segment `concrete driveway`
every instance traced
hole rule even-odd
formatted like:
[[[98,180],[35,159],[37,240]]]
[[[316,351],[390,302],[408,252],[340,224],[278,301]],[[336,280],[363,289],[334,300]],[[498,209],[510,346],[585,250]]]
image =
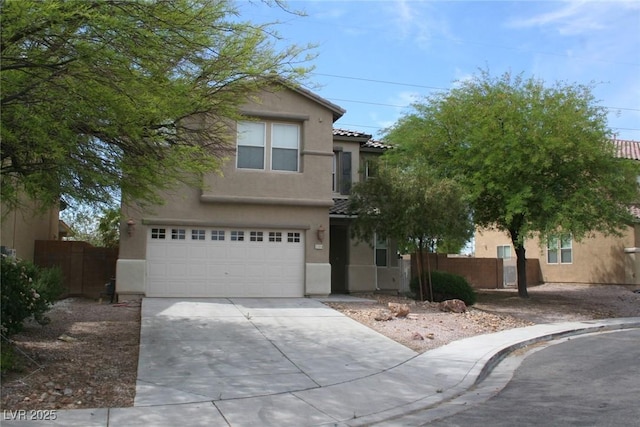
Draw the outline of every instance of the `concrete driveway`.
[[[417,356],[415,352],[387,338],[315,300],[303,298],[283,299],[252,299],[246,298],[206,299],[145,298],[142,305],[141,337],[135,407],[232,400],[240,398],[261,397],[314,389],[345,383],[386,371]]]

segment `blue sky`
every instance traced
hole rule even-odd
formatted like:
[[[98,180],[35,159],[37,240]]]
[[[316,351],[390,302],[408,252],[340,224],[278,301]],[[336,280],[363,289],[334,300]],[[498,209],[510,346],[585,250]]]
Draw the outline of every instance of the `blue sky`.
[[[317,56],[309,64],[316,67],[308,79],[309,89],[348,110],[335,126],[369,133],[379,138],[381,129],[391,125],[408,109],[409,104],[436,90],[451,88],[455,81],[468,78],[482,68],[496,76],[508,71],[542,79],[549,84],[559,81],[582,84],[596,83],[594,93],[600,105],[610,108],[609,125],[619,138],[640,140],[640,1],[438,1],[383,0],[375,1],[288,1],[289,8],[306,12],[306,17],[295,16],[278,8],[269,8],[256,1],[239,2],[241,18],[255,22],[280,21],[276,28],[287,44],[318,45],[313,51]]]

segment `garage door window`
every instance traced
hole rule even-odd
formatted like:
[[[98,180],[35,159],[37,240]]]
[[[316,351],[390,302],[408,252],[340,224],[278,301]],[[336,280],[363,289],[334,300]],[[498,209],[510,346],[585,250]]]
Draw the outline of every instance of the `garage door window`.
[[[242,231],[231,231],[231,241],[244,241],[244,232]]]
[[[206,233],[205,230],[199,229],[193,229],[191,233],[191,236],[192,240],[205,240]]]
[[[282,240],[282,233],[280,232],[269,232],[269,242],[281,242]]]
[[[216,241],[224,241],[225,239],[225,231],[221,230],[212,230],[211,233],[211,240]]]
[[[262,242],[263,240],[263,232],[261,231],[251,231],[250,234],[250,241],[255,242]]]
[[[298,232],[290,232],[288,233],[287,234],[287,241],[290,243],[300,242],[300,233]]]
[[[151,233],[151,238],[154,239],[165,239],[166,237],[166,229],[162,228],[152,228]]]
[[[171,239],[174,240],[185,240],[186,238],[186,230],[184,229],[172,229],[171,234]]]

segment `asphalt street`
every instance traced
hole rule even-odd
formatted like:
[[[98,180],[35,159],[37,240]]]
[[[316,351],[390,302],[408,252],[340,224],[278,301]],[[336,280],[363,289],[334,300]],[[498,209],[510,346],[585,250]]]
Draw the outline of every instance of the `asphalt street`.
[[[634,329],[572,338],[544,348],[527,356],[505,388],[494,397],[485,402],[446,418],[425,424],[433,427],[480,426],[640,426],[640,329]]]

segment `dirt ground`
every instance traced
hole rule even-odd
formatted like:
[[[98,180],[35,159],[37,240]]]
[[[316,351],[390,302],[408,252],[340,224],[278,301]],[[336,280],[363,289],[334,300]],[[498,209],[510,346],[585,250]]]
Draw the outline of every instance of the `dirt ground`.
[[[21,366],[18,371],[6,373],[2,378],[0,410],[37,409],[64,409],[132,406],[135,393],[140,323],[140,303],[133,301],[113,305],[85,299],[69,298],[58,302],[48,314],[52,321],[45,327],[30,323],[22,333],[13,337]],[[518,297],[515,290],[480,290],[477,304],[460,314],[440,312],[436,304],[415,302],[398,296],[378,295],[361,295],[374,301],[366,303],[330,303],[329,305],[369,327],[419,352],[423,352],[462,338],[540,323],[619,317],[640,317],[640,293],[632,292],[639,287],[548,284],[530,288],[530,298],[525,300]],[[410,312],[407,317],[378,322],[375,318],[390,302],[409,304]]]
[[[135,393],[140,325],[140,302],[124,303],[113,305],[82,298],[69,298],[57,302],[47,314],[52,322],[44,327],[34,323],[28,323],[24,331],[12,338],[17,349],[16,355],[20,364],[20,370],[2,375],[0,410],[70,409],[132,406]]]

